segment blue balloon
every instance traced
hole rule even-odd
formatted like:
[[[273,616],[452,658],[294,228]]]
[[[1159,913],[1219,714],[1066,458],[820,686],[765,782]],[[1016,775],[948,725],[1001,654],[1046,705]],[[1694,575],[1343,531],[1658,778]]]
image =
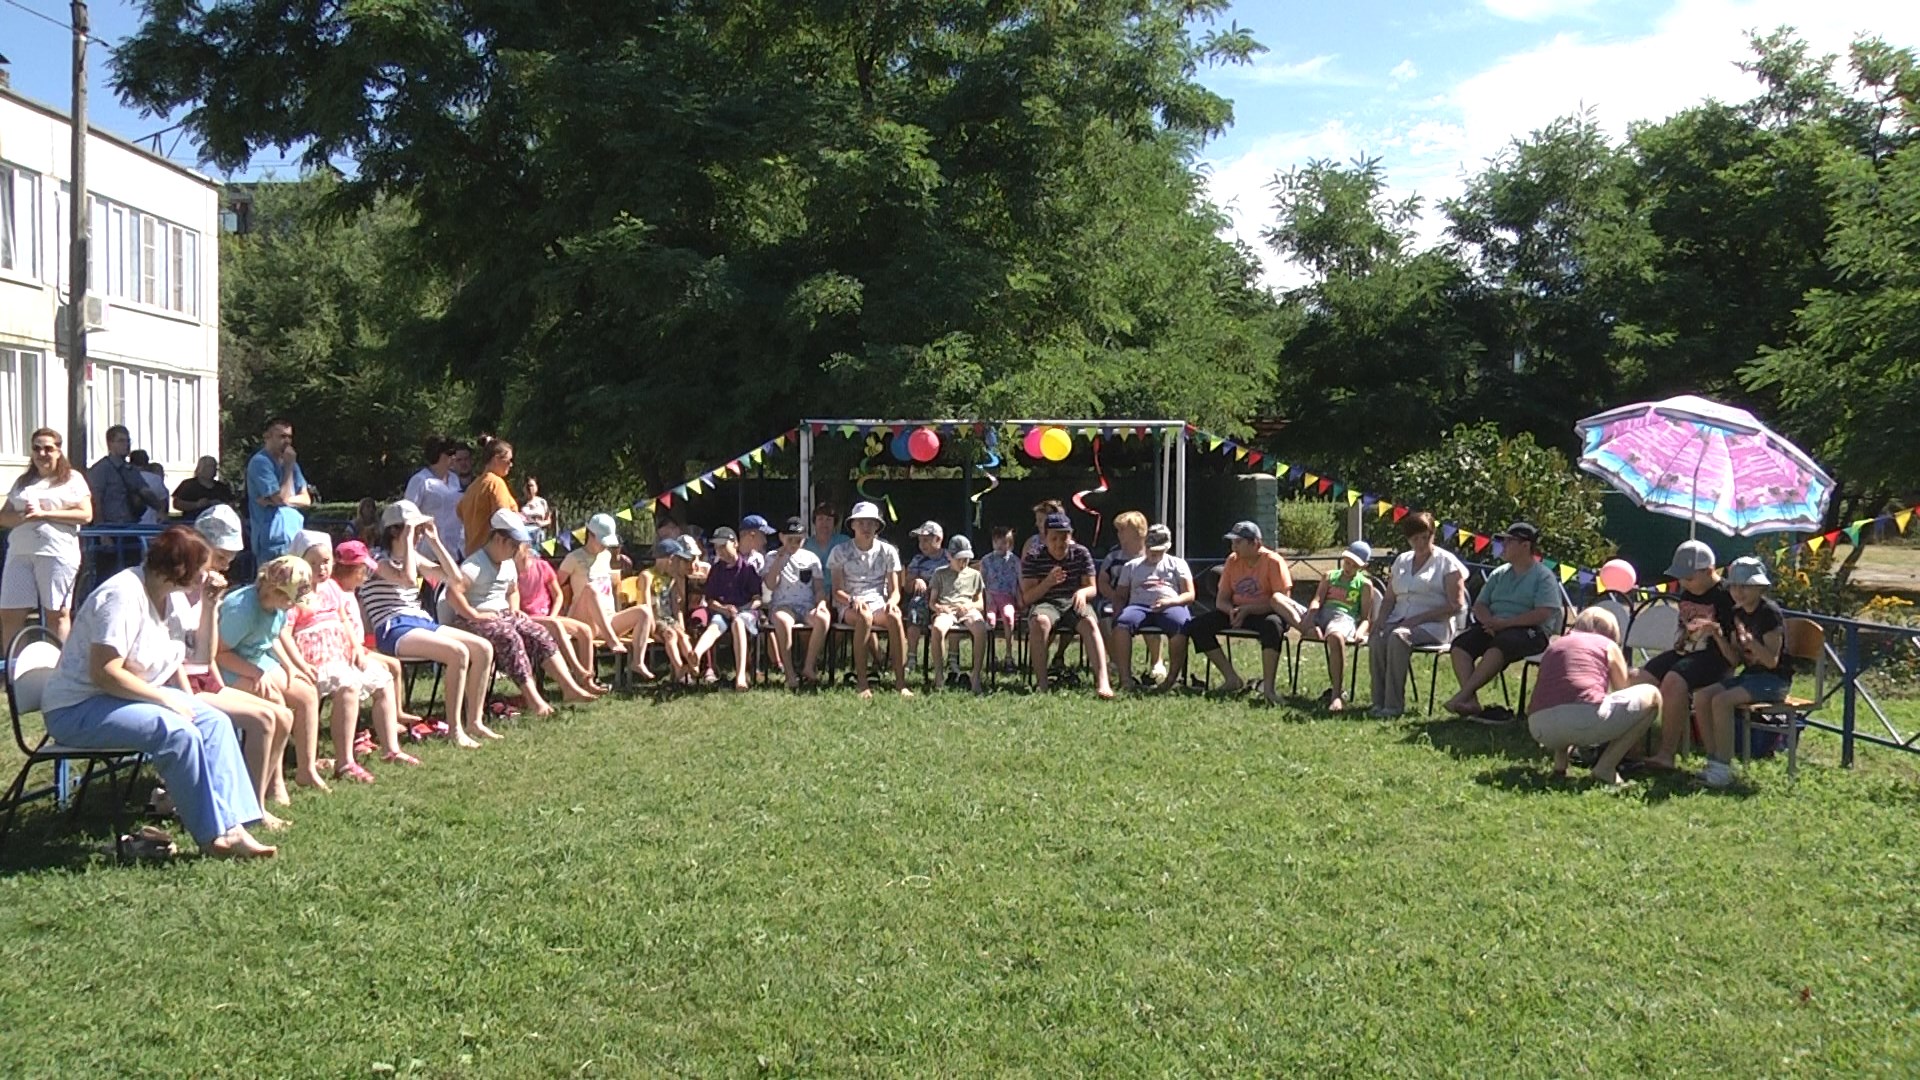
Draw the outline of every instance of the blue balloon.
[[[910,431],[904,430],[892,437],[890,444],[890,452],[898,461],[912,461],[908,440]]]

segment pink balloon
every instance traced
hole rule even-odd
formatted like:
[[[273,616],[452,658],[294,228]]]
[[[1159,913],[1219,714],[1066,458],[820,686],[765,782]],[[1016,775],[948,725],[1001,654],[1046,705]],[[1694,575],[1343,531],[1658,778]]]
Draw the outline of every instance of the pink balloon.
[[[933,461],[940,452],[941,441],[937,433],[930,429],[923,428],[913,431],[908,438],[908,451],[913,461],[923,463]]]
[[[1034,458],[1043,458],[1043,437],[1048,429],[1044,427],[1036,427],[1029,430],[1024,439],[1023,446],[1027,456]]]
[[[1631,591],[1637,583],[1637,572],[1631,563],[1622,559],[1613,559],[1602,565],[1598,573],[1598,578],[1603,591],[1623,593]]]

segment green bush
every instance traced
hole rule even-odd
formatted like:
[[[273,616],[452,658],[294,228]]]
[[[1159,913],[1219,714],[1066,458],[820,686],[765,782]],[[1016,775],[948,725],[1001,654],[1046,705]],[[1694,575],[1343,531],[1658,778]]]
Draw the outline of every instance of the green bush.
[[[1410,455],[1392,468],[1390,493],[1397,502],[1426,509],[1440,522],[1450,522],[1477,532],[1492,533],[1519,519],[1531,522],[1543,531],[1542,551],[1548,557],[1586,567],[1598,566],[1612,549],[1602,534],[1601,497],[1606,488],[1597,481],[1578,472],[1564,453],[1537,445],[1528,433],[1504,439],[1494,424],[1460,425],[1435,448]],[[1400,546],[1394,529],[1390,546]],[[1381,532],[1369,522],[1370,535]]]
[[[1335,503],[1323,501],[1283,501],[1278,504],[1278,518],[1275,540],[1275,547],[1293,551],[1314,551],[1332,546],[1336,538],[1339,510]]]

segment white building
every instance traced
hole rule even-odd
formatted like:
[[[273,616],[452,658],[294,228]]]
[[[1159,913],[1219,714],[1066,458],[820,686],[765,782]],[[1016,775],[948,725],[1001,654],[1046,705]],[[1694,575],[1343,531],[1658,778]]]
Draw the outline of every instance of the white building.
[[[222,193],[215,181],[94,128],[88,136],[87,175],[92,213],[90,287],[98,314],[88,334],[88,447],[67,446],[69,456],[83,466],[104,454],[104,431],[116,423],[129,427],[134,446],[165,466],[169,488],[190,473],[201,454],[218,455],[218,240]],[[8,483],[25,464],[31,431],[42,426],[65,432],[68,406],[64,312],[69,276],[70,123],[65,113],[0,86],[0,482]]]

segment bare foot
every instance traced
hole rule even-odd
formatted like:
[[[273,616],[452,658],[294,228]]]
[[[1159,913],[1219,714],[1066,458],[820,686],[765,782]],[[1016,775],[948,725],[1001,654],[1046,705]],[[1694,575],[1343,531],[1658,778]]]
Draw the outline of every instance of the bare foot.
[[[476,734],[489,739],[500,739],[504,737],[489,727],[483,722],[476,720],[469,725]],[[552,710],[548,705],[546,713],[538,714],[543,716],[551,714]]]
[[[1346,706],[1342,697],[1337,695],[1330,700],[1328,707],[1329,711],[1335,713],[1343,712]]]
[[[871,688],[862,688],[857,695],[860,701],[870,701],[874,698]]]
[[[237,827],[215,840],[208,846],[208,854],[213,857],[234,859],[271,857],[277,854],[277,848],[262,844],[242,827]]]
[[[750,685],[743,681],[736,681],[734,685],[735,692],[744,692],[750,690]]]
[[[1103,700],[1113,700],[1116,696],[1114,690],[1109,686],[1102,686],[1096,689],[1096,696]]]
[[[297,774],[295,778],[295,784],[300,787],[307,788],[323,793],[331,792],[330,786],[317,774]]]
[[[1452,698],[1445,702],[1442,707],[1446,710],[1461,716],[1472,716],[1477,715],[1483,710],[1478,701],[1467,701],[1457,698]]]
[[[912,690],[906,687],[901,687],[898,694],[903,698],[912,698],[915,696]]]
[[[258,826],[265,831],[282,831],[293,824],[290,820],[278,817],[263,810]]]
[[[478,748],[481,744],[463,731],[455,733],[455,746],[465,749],[469,749]]]

